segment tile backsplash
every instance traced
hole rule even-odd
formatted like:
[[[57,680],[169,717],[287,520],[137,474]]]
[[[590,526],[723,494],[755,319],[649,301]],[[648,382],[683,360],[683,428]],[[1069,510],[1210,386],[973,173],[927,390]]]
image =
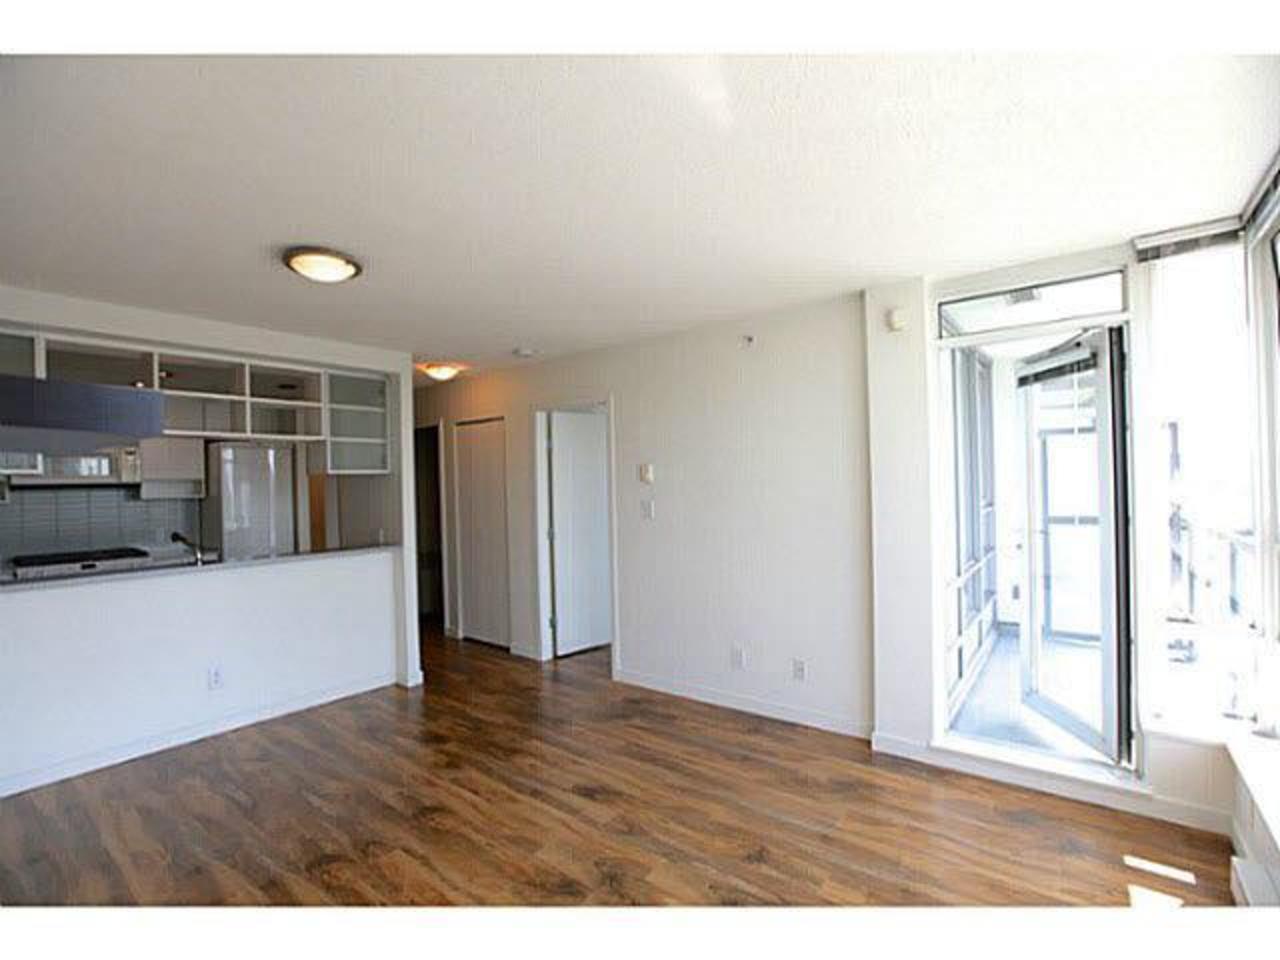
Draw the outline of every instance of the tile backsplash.
[[[0,502],[0,561],[16,555],[33,554],[134,545],[144,546],[168,543],[171,531],[178,531],[194,540],[199,540],[199,500],[140,500],[134,487],[110,487],[14,488],[10,489],[8,502]]]

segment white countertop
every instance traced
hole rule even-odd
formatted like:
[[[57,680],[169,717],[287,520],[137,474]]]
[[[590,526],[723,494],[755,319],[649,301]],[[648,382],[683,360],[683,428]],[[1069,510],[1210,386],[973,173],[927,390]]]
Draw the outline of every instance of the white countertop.
[[[0,596],[35,590],[70,589],[119,581],[153,577],[197,575],[226,570],[239,570],[249,567],[285,563],[309,562],[331,558],[401,550],[401,544],[317,551],[251,560],[209,563],[202,565],[189,564],[150,567],[142,569],[100,573],[55,579],[19,581],[7,580],[0,583]]]

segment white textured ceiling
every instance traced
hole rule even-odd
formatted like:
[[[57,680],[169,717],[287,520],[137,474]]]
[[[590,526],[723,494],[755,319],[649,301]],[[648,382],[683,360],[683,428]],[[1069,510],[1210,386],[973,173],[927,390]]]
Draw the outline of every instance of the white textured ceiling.
[[[0,65],[0,282],[489,364],[510,362],[512,347],[528,344],[549,355],[685,327],[728,314],[761,312],[852,291],[870,281],[915,274],[954,274],[1122,241],[1135,234],[1236,213],[1280,144],[1280,58],[1023,57],[988,55],[821,58],[5,58]],[[307,241],[341,247],[364,260],[365,275],[339,288],[306,284],[277,265],[279,247]]]

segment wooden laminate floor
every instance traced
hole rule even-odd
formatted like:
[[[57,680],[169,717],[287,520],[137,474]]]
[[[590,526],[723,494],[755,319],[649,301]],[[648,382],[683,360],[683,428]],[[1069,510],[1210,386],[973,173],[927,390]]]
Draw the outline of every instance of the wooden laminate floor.
[[[0,902],[8,904],[220,903],[607,904],[1128,904],[1132,897],[1176,897],[1187,903],[1228,903],[1228,841],[1222,837],[872,754],[866,742],[611,683],[605,650],[543,666],[476,644],[432,638],[425,643],[428,681],[423,691],[379,690],[0,800]],[[1126,855],[1193,873],[1192,884],[1125,864]]]

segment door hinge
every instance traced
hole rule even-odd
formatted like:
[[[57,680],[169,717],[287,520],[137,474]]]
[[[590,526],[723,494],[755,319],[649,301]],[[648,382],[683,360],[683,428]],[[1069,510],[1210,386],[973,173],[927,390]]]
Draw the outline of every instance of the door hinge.
[[[553,528],[548,528],[547,533],[547,538],[549,542],[554,542],[555,538],[555,532]]]
[[[556,617],[552,616],[548,618],[548,625],[550,629],[554,631],[556,628]]]

